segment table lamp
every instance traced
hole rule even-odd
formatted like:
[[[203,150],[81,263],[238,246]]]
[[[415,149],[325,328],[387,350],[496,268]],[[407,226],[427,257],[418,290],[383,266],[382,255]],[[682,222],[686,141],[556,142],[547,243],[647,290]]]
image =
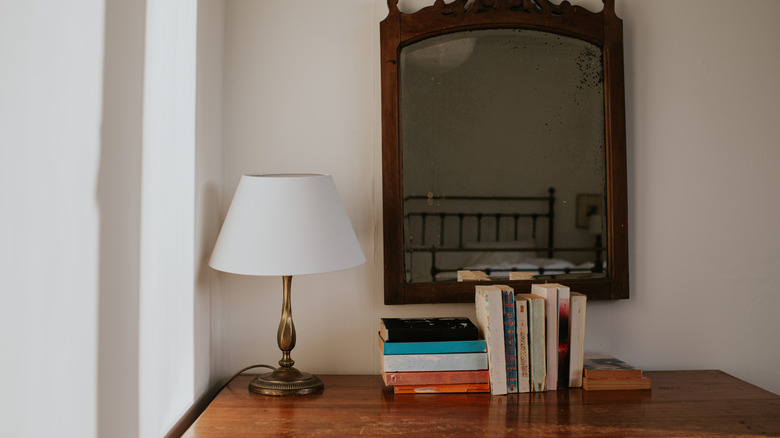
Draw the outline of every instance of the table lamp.
[[[331,176],[319,174],[277,174],[273,175],[242,175],[209,262],[212,268],[229,273],[259,276],[283,276],[282,318],[278,328],[277,341],[282,354],[279,366],[272,372],[260,375],[251,381],[249,388],[252,392],[268,395],[300,395],[321,392],[325,386],[317,376],[296,370],[290,354],[295,345],[296,337],[292,316],[291,295],[292,275],[298,275],[329,272],[351,268],[363,264],[365,259]]]

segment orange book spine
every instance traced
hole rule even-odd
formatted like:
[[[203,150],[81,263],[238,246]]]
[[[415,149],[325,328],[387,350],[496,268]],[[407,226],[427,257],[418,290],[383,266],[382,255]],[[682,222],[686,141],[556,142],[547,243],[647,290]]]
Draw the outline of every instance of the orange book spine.
[[[405,385],[430,385],[453,384],[464,384],[489,383],[489,374],[488,370],[475,370],[471,371],[452,371],[430,372],[382,372],[382,376],[384,381],[387,386]]]
[[[490,388],[489,384],[453,384],[451,385],[399,385],[394,387],[394,393],[399,394],[419,394],[442,393],[490,393]]]

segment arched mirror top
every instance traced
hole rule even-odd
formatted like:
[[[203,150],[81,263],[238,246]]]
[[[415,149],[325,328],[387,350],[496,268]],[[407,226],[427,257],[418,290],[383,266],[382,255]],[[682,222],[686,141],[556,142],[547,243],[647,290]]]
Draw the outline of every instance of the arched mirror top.
[[[588,271],[540,269],[533,277],[506,277],[494,270],[494,282],[508,283],[519,292],[529,290],[532,282],[561,281],[594,299],[628,298],[628,260],[622,22],[615,14],[614,0],[604,0],[602,11],[594,12],[566,1],[556,5],[548,0],[456,0],[448,4],[441,0],[412,14],[399,11],[397,0],[388,0],[388,17],[380,23],[381,39],[385,304],[473,302],[474,282],[457,280],[454,272],[466,267],[467,261],[486,257],[507,262],[509,256],[533,249],[533,255],[556,261],[559,254],[567,254],[579,267],[590,263]],[[553,172],[591,161],[600,181],[595,188],[589,182],[544,180],[518,183],[522,190],[492,190],[474,183],[471,191],[463,189],[464,174],[456,186],[432,175],[462,172],[463,166],[451,155],[476,162],[474,154],[485,154],[484,143],[507,143],[494,137],[510,138],[513,144],[533,144],[535,149],[511,152],[526,157],[530,167],[540,167],[545,159]],[[488,69],[482,77],[508,76],[508,81],[535,85],[532,89],[499,84],[488,92],[470,82],[451,84],[453,90],[470,89],[471,95],[416,83],[426,79],[442,87],[458,75],[413,71],[412,64],[419,64],[420,54],[447,57],[444,52],[458,46],[484,46],[488,40],[506,37],[504,44],[525,47],[520,63],[536,65],[535,77],[516,72],[496,76],[496,69],[513,68],[504,62],[492,63],[485,55],[473,56],[472,63]],[[485,109],[486,102],[476,102],[473,95],[481,92],[495,100],[497,94],[528,102],[526,107]],[[426,115],[452,113],[453,109],[469,118],[456,123],[470,126],[437,125]],[[555,58],[554,66],[526,46],[553,44],[568,47],[546,58]],[[527,124],[546,125],[565,119],[578,123],[558,123],[547,137],[532,138]],[[571,84],[593,82],[596,76],[597,90],[575,96],[561,91]],[[505,123],[493,114],[522,115],[523,123]],[[553,118],[538,121],[543,101]],[[589,144],[572,153],[572,137]],[[477,119],[491,119],[491,128],[476,128]],[[566,143],[566,150],[542,146],[555,141]],[[504,170],[509,179],[513,171],[531,175],[521,167]],[[543,211],[527,211],[532,203],[542,204]],[[480,107],[478,118],[471,115],[470,106]],[[560,161],[561,156],[575,157],[570,165]],[[584,101],[592,102],[586,109],[573,107]],[[551,94],[540,96],[537,89],[547,87]],[[494,125],[513,126],[508,130],[496,130]],[[584,58],[598,70],[583,67]],[[558,66],[558,57],[572,58]],[[589,77],[575,77],[587,68]],[[595,243],[583,244],[579,241],[595,238]],[[569,64],[573,73],[560,73]],[[508,51],[493,56],[506,59]],[[469,151],[469,142],[481,146]],[[521,236],[528,228],[534,235]],[[492,167],[475,173],[494,171]],[[471,78],[481,74],[470,71]]]
[[[382,26],[398,26],[398,40],[402,46],[433,36],[465,30],[502,28],[503,27],[532,29],[567,35],[602,45],[605,39],[605,26],[613,23],[620,27],[622,21],[615,15],[614,0],[604,0],[602,11],[594,12],[581,6],[573,5],[566,0],[558,5],[547,0],[457,0],[447,3],[442,0],[436,0],[434,4],[412,13],[405,13],[400,11],[397,0],[388,0],[388,17],[382,22]]]

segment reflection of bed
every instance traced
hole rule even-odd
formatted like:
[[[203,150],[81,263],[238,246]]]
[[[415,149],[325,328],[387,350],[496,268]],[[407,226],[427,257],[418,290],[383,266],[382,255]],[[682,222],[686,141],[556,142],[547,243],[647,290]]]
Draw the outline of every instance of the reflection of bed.
[[[544,276],[594,272],[594,262],[588,262],[577,264],[555,257],[556,252],[561,253],[564,249],[555,247],[555,190],[551,187],[546,196],[532,197],[463,197],[453,196],[407,197],[404,201],[404,223],[406,247],[406,280],[412,282],[445,281],[457,279],[457,270],[476,270],[483,271],[494,279],[508,278],[511,271],[531,272],[538,276]],[[565,248],[568,252],[580,250],[596,253],[596,261],[600,255],[597,248]]]

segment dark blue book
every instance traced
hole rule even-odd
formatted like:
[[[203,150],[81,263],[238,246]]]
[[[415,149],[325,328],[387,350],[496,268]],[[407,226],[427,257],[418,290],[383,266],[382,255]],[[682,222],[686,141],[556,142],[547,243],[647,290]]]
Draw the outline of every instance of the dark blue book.
[[[507,393],[518,393],[518,371],[517,348],[516,325],[514,291],[510,286],[498,285],[502,292],[503,304],[503,313],[504,335],[506,363],[507,385]]]
[[[449,341],[479,340],[478,328],[467,317],[440,317],[438,318],[381,318],[380,335],[385,342],[416,342]]]

